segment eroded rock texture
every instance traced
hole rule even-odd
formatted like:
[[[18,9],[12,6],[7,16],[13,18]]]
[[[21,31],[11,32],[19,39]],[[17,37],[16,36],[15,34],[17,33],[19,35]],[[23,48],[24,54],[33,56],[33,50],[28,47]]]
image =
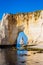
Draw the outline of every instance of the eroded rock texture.
[[[36,11],[36,12],[30,12],[30,13],[19,13],[19,14],[4,14],[0,24],[0,44],[5,44],[6,45],[6,44],[15,44],[17,39],[17,38],[20,31],[24,31],[24,33],[27,35],[29,43],[33,44],[32,43],[36,43],[36,42],[43,42],[43,10],[40,11]],[[32,42],[32,43],[31,42]]]

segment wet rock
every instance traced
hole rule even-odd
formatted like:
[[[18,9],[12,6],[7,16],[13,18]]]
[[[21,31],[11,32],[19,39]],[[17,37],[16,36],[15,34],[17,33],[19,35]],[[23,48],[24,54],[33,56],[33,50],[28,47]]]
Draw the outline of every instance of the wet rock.
[[[43,51],[39,51],[36,53],[43,53]]]
[[[40,63],[38,61],[34,63]]]
[[[21,63],[25,63],[27,61],[21,61]]]
[[[35,52],[32,54],[37,54]]]

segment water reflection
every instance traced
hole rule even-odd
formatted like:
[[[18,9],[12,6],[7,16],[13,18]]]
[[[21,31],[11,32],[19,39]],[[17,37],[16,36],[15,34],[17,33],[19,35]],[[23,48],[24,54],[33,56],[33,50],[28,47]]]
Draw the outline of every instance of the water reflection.
[[[13,50],[12,48],[8,48],[6,49],[1,49],[0,54],[0,65],[25,65],[26,59],[24,55],[28,54],[27,53],[27,51],[25,50]]]
[[[7,48],[9,49],[5,49],[4,51],[6,63],[8,65],[17,65],[17,51],[15,50],[14,52],[14,50],[10,48],[11,49]]]
[[[5,49],[0,49],[0,65],[43,65],[43,52],[41,53],[36,52],[38,51],[33,51],[21,50],[16,50],[13,48],[9,48]]]
[[[27,55],[27,50],[17,50],[17,53],[18,65],[26,65],[26,59],[25,55]]]

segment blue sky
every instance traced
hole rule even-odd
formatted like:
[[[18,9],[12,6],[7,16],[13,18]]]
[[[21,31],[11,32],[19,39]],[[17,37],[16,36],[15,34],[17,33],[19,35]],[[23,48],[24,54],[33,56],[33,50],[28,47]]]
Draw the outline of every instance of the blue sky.
[[[2,17],[3,13],[14,13],[12,14],[23,12],[30,12],[38,10],[43,10],[43,0],[0,0],[0,20]]]

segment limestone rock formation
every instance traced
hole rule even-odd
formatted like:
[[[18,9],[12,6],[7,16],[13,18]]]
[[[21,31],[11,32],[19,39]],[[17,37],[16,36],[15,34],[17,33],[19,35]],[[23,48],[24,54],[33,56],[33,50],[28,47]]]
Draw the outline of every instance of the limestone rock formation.
[[[29,43],[32,43],[30,44],[37,42],[43,42],[43,10],[39,11],[27,13],[23,13],[13,14],[8,14],[8,13],[3,15],[0,25],[0,44],[1,44],[4,45],[2,44],[8,45],[6,44],[11,44],[11,45],[16,43],[17,38],[20,31],[22,31],[27,35]]]

